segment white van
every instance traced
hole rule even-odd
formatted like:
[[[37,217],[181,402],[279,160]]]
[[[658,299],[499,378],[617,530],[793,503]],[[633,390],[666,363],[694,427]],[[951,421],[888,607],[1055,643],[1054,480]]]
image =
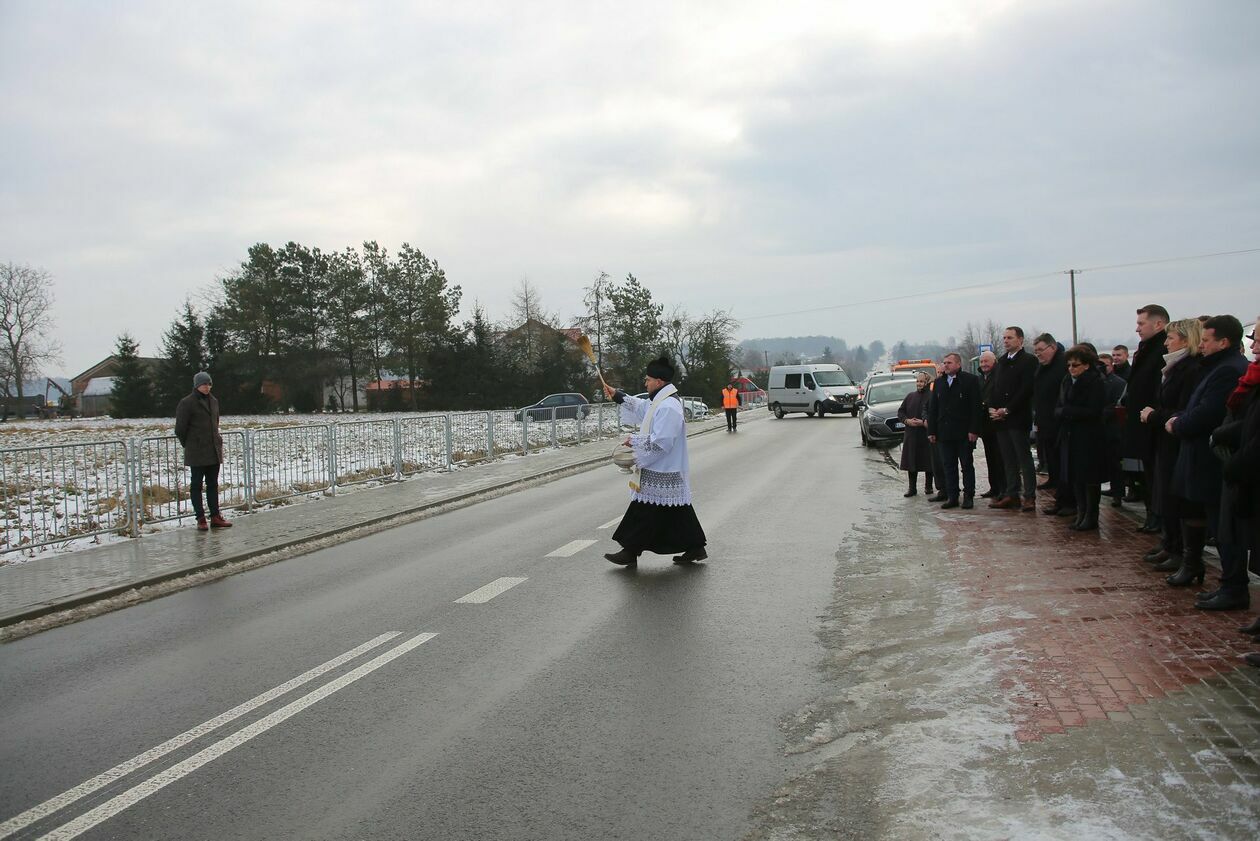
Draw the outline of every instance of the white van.
[[[846,412],[857,417],[859,390],[842,368],[835,364],[802,364],[771,367],[766,399],[769,410],[779,419],[792,412],[803,412],[809,417]]]

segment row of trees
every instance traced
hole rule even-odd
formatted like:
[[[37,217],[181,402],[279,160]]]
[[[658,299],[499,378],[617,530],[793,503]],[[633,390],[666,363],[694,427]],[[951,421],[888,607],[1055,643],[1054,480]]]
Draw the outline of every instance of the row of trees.
[[[505,323],[493,324],[479,303],[468,320],[459,323],[462,289],[450,283],[438,263],[406,243],[393,255],[374,241],[332,254],[291,242],[279,249],[263,243],[252,246],[239,268],[222,278],[209,307],[201,312],[187,301],[163,337],[157,370],[146,370],[134,340],[126,333],[118,338],[119,367],[111,407],[116,416],[165,415],[189,392],[194,372],[209,369],[227,410],[233,413],[320,409],[330,387],[336,407],[358,410],[361,384],[400,381],[405,387],[381,390],[373,408],[402,410],[502,408],[530,404],[548,393],[572,391],[595,395],[598,381],[574,342],[573,325],[590,335],[606,379],[636,391],[647,361],[665,352],[679,363],[682,390],[714,398],[730,376],[735,320],[720,310],[695,319],[679,309],[667,314],[634,274],[619,283],[602,272],[586,290],[584,311],[569,321],[546,311],[536,288],[525,279],[516,287]]]

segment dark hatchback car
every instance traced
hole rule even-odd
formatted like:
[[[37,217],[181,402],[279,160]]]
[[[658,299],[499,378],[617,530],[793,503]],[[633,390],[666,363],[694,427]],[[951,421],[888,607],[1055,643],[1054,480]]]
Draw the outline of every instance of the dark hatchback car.
[[[519,422],[527,412],[531,421],[549,421],[552,417],[553,409],[556,419],[561,420],[565,419],[586,418],[591,412],[591,406],[589,402],[583,395],[575,393],[550,394],[537,403],[517,411],[514,418]]]

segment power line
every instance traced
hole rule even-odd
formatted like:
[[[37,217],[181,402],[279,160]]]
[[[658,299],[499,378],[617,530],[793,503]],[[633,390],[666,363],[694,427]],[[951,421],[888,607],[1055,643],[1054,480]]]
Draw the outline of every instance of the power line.
[[[1091,267],[1075,270],[1079,273],[1086,271],[1100,271],[1186,261],[1224,256],[1230,256],[1260,252],[1260,247],[1240,250],[1219,252],[1181,257],[1175,257],[1121,264]]]
[[[787,312],[752,316],[741,318],[741,322],[770,318],[809,314],[819,312],[923,298],[962,291],[1015,284],[1056,277],[1067,272],[1062,270],[1040,274],[908,294],[877,299],[872,299]],[[1255,253],[1260,253],[1260,248],[1245,249],[1158,259],[1135,262],[1090,267],[1072,270],[1076,274],[1152,265]]]

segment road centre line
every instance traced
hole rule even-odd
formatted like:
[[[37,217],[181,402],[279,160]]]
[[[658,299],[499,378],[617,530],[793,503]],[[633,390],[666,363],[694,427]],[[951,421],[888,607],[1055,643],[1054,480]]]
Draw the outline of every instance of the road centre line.
[[[456,600],[455,603],[481,604],[486,602],[503,592],[529,579],[526,578],[502,577]]]
[[[622,515],[598,527],[599,530],[602,530],[610,528],[620,523],[624,515]]]
[[[94,827],[264,732],[412,650],[435,637],[435,633],[420,633],[336,679],[296,699],[283,707],[98,806],[76,819],[42,836],[41,841],[67,841]]]
[[[389,632],[380,635],[300,675],[182,733],[102,773],[83,783],[0,824],[0,839],[6,838],[84,797],[124,777],[138,769],[295,689],[335,669],[366,652],[399,636],[401,632]]]
[[[545,557],[570,557],[580,551],[598,542],[597,540],[589,539],[579,539],[568,543],[547,554]]]

